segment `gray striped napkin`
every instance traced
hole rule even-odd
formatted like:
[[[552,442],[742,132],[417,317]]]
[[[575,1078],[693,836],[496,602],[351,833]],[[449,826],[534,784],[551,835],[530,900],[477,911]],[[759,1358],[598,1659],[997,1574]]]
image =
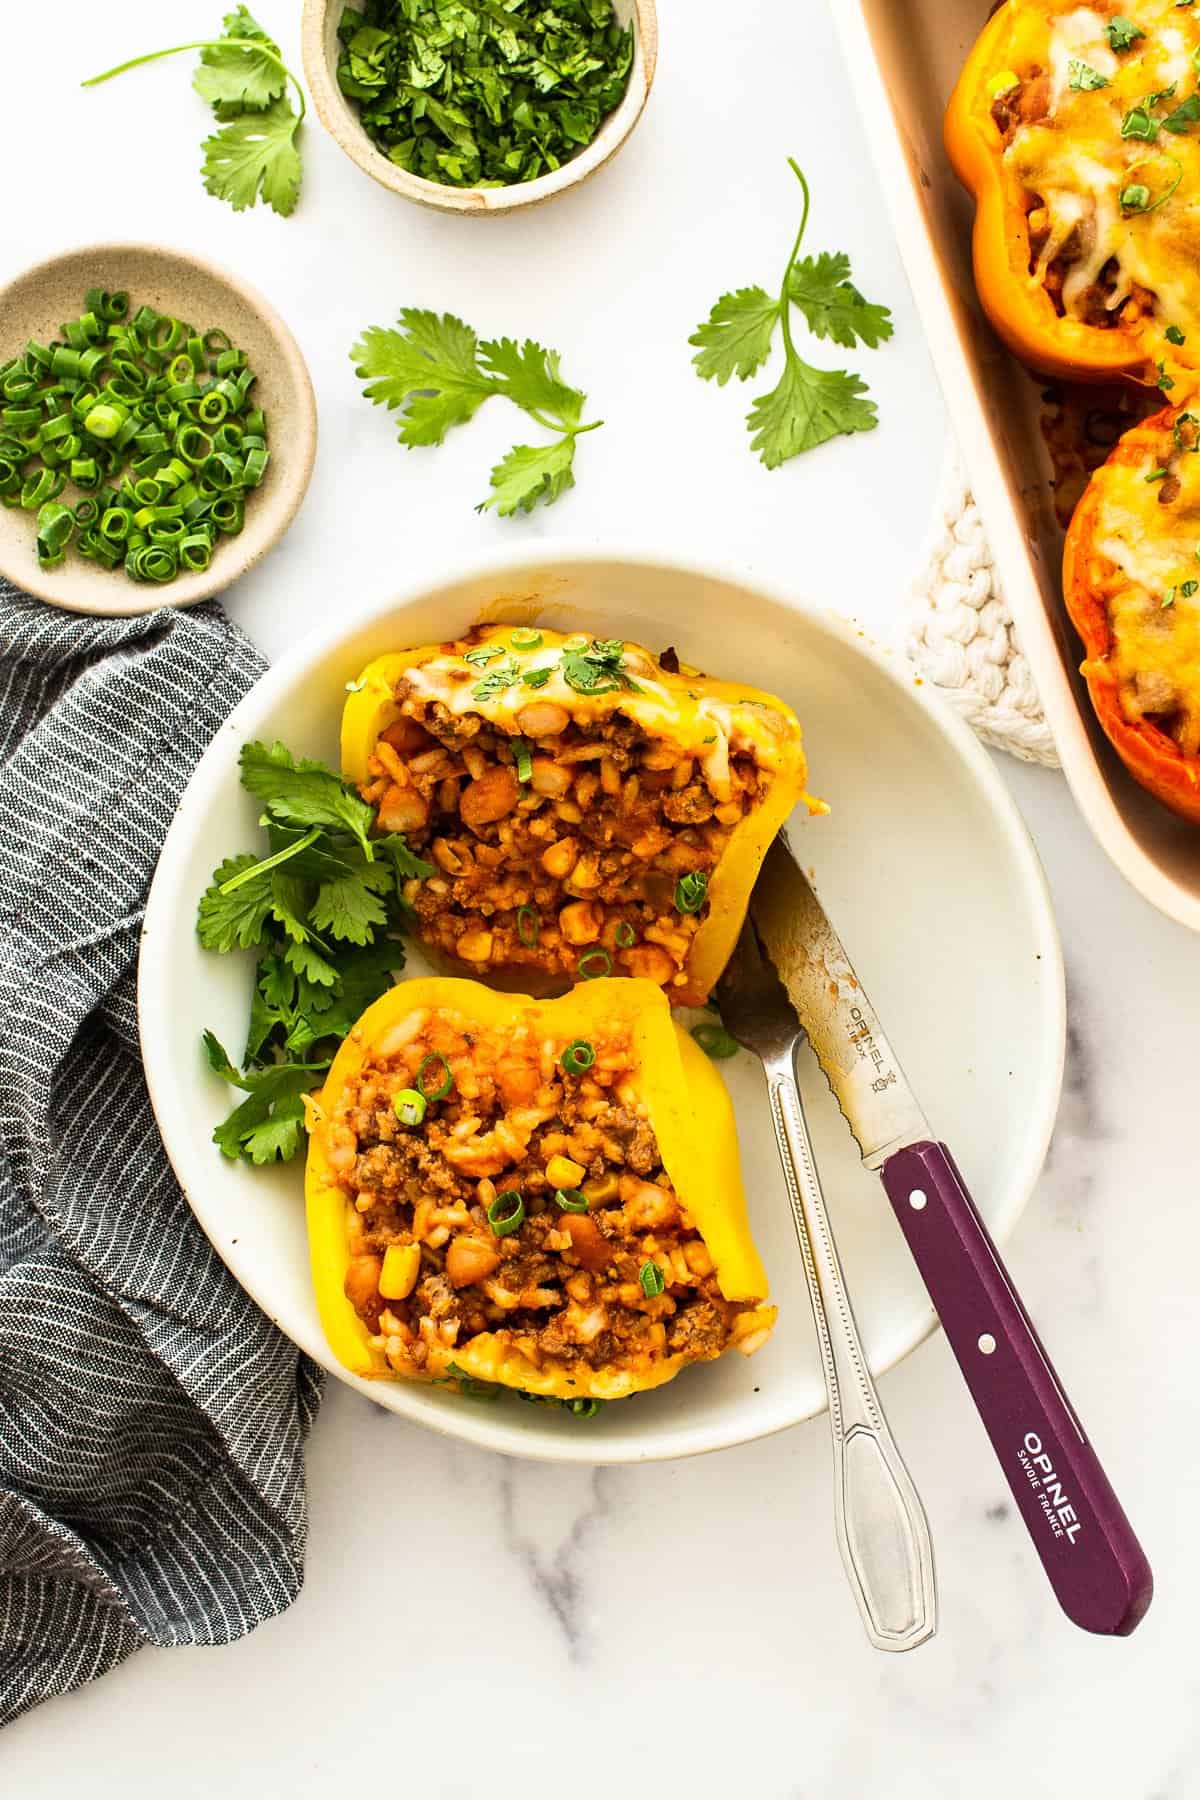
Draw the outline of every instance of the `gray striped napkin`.
[[[139,1646],[227,1643],[288,1606],[301,1584],[307,1518],[301,1448],[320,1398],[320,1376],[241,1291],[199,1231],[174,1180],[157,1134],[139,1059],[134,1000],[140,911],[165,831],[198,755],[264,666],[258,652],[215,604],[126,620],[83,619],[55,612],[0,582],[0,1723],[109,1669]]]

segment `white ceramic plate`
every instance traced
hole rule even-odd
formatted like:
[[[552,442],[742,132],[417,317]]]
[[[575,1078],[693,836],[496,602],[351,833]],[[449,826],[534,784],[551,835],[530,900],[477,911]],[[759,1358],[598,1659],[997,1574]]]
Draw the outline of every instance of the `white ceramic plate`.
[[[1043,1161],[1059,1097],[1065,1030],[1062,960],[1042,873],[1024,828],[989,759],[962,724],[854,629],[727,574],[555,547],[535,561],[525,549],[401,596],[300,645],[266,675],[214,739],[187,788],[163,850],[147,908],[140,966],[141,1035],[151,1094],[170,1159],[199,1221],[230,1269],[283,1331],[344,1381],[324,1342],[310,1288],[300,1167],[259,1172],[221,1159],[209,1137],[234,1097],[206,1068],[199,1039],[206,1025],[233,1048],[244,1038],[252,962],[202,952],[193,931],[197,900],[222,857],[255,845],[258,808],[236,780],[240,744],[259,736],[334,762],[345,683],[379,652],[451,638],[484,613],[675,647],[688,662],[781,693],[804,721],[813,790],[831,802],[828,818],[792,822],[793,842],[837,924],[935,1128],[950,1144],[993,1235],[1003,1240],[1022,1209]],[[696,1367],[657,1392],[612,1405],[589,1423],[506,1399],[489,1405],[416,1384],[351,1382],[387,1408],[450,1434],[508,1453],[582,1462],[633,1462],[702,1452],[757,1438],[817,1414],[826,1404],[809,1307],[756,1063],[743,1054],[721,1066],[734,1096],[753,1224],[781,1313],[772,1341],[756,1356]],[[876,1177],[866,1173],[815,1062],[802,1071],[818,1157],[873,1370],[882,1371],[916,1347],[935,1320]]]

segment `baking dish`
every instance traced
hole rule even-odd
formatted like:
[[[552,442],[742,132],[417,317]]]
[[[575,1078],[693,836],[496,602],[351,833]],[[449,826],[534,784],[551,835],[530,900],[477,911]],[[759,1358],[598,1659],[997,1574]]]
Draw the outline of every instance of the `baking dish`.
[[[1093,834],[1118,869],[1149,902],[1184,925],[1200,931],[1200,832],[1165,810],[1129,778],[1096,723],[1078,667],[1082,653],[1061,599],[1062,532],[1052,505],[1049,458],[1039,425],[1041,382],[1019,366],[997,341],[978,304],[970,265],[972,203],[953,175],[941,141],[945,102],[988,13],[982,0],[840,0],[834,10],[863,124],[954,429],[1026,657],[1033,671],[1067,779]]]

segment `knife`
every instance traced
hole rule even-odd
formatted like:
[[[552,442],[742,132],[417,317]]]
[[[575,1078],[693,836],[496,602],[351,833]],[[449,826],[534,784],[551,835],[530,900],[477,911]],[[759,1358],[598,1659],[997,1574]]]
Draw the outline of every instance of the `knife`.
[[[750,907],[762,944],[776,967],[867,1166],[879,1175],[1060,1606],[1077,1626],[1100,1635],[1128,1635],[1144,1615],[1154,1591],[1150,1565],[1060,1382],[947,1147],[936,1140],[825,910],[795,861],[782,832],[769,848]]]

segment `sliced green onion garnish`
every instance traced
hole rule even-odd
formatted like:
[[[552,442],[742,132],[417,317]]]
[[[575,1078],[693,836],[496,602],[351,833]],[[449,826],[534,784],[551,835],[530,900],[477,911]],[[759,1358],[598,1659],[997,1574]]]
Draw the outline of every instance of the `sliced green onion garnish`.
[[[568,1044],[564,1050],[560,1059],[562,1067],[570,1074],[577,1075],[584,1073],[593,1066],[596,1060],[595,1048],[587,1040],[577,1039]]]
[[[708,886],[708,877],[704,872],[693,871],[680,878],[676,885],[674,900],[676,909],[683,914],[695,914],[701,910],[705,902]]]
[[[606,949],[594,949],[586,953],[578,962],[577,971],[580,978],[588,980],[610,975],[612,967],[611,957]]]
[[[525,1218],[525,1208],[523,1198],[519,1190],[514,1189],[501,1192],[487,1209],[487,1218],[495,1236],[503,1237],[518,1231]]]
[[[1182,180],[1183,165],[1175,156],[1162,153],[1155,161],[1170,164],[1175,172],[1162,192],[1152,196],[1151,187],[1144,181],[1130,181],[1120,190],[1119,203],[1126,212],[1145,213],[1156,209],[1167,201],[1174,193]],[[1138,169],[1150,169],[1152,159],[1148,157],[1132,165],[1127,172],[1131,177]]]
[[[1168,473],[1167,467],[1159,465],[1151,469],[1143,479],[1148,483],[1156,482],[1166,477]]]
[[[516,762],[518,781],[523,784],[527,783],[531,780],[532,770],[532,761],[530,747],[525,737],[515,737],[510,741]]]
[[[719,1024],[704,1022],[692,1028],[691,1035],[700,1048],[713,1060],[722,1060],[735,1056],[739,1047],[735,1039]]]
[[[636,943],[636,933],[632,925],[625,921],[618,923],[614,936],[617,948],[630,948]]]
[[[640,1267],[639,1278],[643,1293],[649,1298],[657,1297],[664,1292],[666,1283],[662,1268],[655,1262],[649,1259]]]
[[[522,680],[524,685],[532,689],[538,689],[545,686],[549,681],[553,672],[552,666],[530,668],[523,673]]]
[[[445,1057],[439,1053],[430,1053],[423,1058],[416,1072],[415,1087],[422,1099],[429,1103],[440,1101],[449,1094],[454,1084],[450,1067]],[[431,1090],[427,1083],[426,1071],[441,1067],[442,1075],[437,1088]]]
[[[586,1213],[589,1209],[587,1198],[579,1189],[566,1190],[559,1189],[554,1192],[554,1201],[561,1211],[579,1214]]]
[[[518,627],[513,629],[510,635],[510,642],[512,649],[519,651],[532,651],[541,647],[544,641],[542,633],[534,628]]]
[[[395,1094],[393,1104],[396,1116],[403,1125],[411,1127],[419,1126],[425,1118],[427,1109],[427,1101],[424,1095],[415,1089],[402,1089]]]
[[[527,948],[537,947],[540,937],[540,922],[538,914],[532,907],[523,906],[517,910],[516,918],[518,935],[521,942]]]

